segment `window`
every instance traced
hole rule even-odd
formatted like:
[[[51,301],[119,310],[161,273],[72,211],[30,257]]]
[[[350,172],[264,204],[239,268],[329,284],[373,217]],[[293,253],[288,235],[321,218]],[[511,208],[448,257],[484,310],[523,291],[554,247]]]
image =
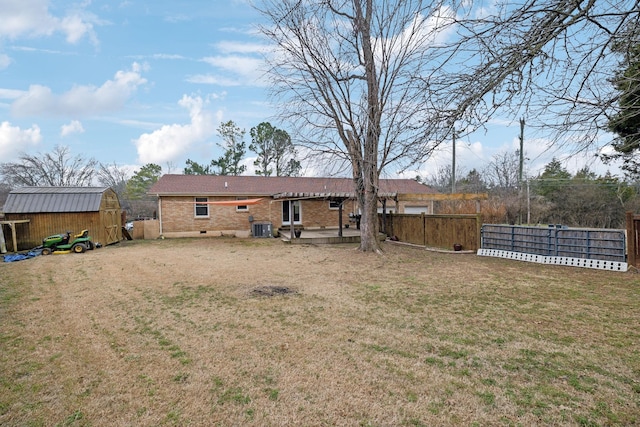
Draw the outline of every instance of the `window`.
[[[236,207],[236,211],[247,211],[249,210],[248,205],[237,205]],[[237,197],[236,200],[245,200],[248,198],[246,197]]]
[[[205,197],[196,197],[195,200],[195,217],[209,217],[209,207],[207,203],[209,198]]]

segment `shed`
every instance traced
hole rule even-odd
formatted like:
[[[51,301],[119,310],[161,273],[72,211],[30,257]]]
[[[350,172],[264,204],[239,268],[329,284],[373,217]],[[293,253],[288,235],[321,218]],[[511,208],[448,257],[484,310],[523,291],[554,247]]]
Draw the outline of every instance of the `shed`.
[[[69,231],[77,233],[87,228],[95,243],[109,244],[121,241],[121,208],[117,194],[111,188],[105,187],[24,187],[10,192],[4,206],[5,219],[9,221],[28,220],[30,222],[17,224],[17,244],[18,250],[30,249],[40,245],[45,237]],[[5,238],[10,237],[5,234]]]

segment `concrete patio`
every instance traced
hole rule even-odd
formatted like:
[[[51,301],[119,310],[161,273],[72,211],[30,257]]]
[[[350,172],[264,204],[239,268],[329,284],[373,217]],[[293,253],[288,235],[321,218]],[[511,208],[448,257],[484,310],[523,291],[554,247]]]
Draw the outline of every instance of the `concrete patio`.
[[[326,244],[349,243],[360,243],[360,231],[356,227],[342,228],[342,236],[339,236],[339,228],[306,228],[302,230],[300,238],[290,238],[290,230],[282,230],[279,237],[286,243],[295,244]],[[381,242],[387,236],[381,233],[380,238]]]

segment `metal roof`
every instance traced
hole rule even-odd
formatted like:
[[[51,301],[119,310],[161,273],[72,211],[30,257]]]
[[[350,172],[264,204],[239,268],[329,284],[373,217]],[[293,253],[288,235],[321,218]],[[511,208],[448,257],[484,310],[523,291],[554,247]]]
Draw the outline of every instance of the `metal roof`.
[[[51,213],[74,212],[96,212],[100,210],[101,201],[104,192],[110,188],[107,187],[24,187],[10,192],[3,208],[5,214],[12,213]]]

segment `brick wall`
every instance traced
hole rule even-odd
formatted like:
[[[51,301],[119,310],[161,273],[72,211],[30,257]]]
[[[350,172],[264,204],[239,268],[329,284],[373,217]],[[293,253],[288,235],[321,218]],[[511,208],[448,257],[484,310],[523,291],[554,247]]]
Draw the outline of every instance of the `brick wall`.
[[[205,218],[195,218],[195,212],[194,197],[162,197],[161,202],[162,227],[163,233],[198,233],[234,230],[251,231],[250,215],[254,222],[272,223],[274,230],[282,226],[282,201],[265,198],[257,204],[248,206],[248,211],[238,211],[235,206],[229,206],[209,205],[209,216]],[[338,227],[338,209],[330,209],[328,200],[301,200],[301,220],[304,228],[333,227]],[[357,211],[355,201],[348,200],[343,205],[343,224],[349,223],[349,213]],[[210,197],[209,201],[237,200],[235,197],[226,197],[214,198]]]
[[[331,227],[338,227],[339,223],[339,209],[330,209],[328,200],[301,200],[302,206],[301,214],[302,225],[306,228]],[[342,214],[342,224],[349,224],[349,213],[358,211],[357,210],[355,201],[349,200],[344,202]]]

